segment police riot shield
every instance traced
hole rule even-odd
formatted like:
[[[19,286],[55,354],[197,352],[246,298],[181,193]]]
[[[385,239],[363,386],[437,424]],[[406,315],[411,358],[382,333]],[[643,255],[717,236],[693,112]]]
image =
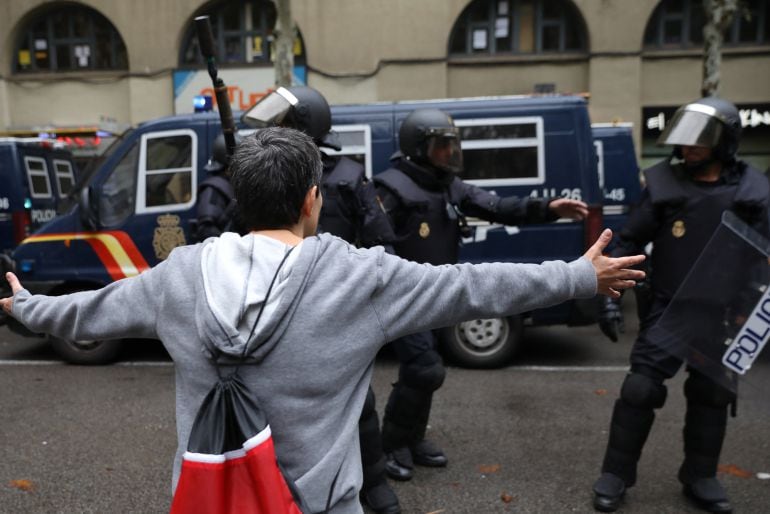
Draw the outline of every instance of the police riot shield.
[[[679,358],[689,367],[702,373],[732,392],[737,393],[738,383],[753,384],[760,388],[759,380],[762,375],[751,371],[770,336],[770,242],[731,212],[726,210],[719,226],[659,319],[649,330],[647,339],[669,355]]]

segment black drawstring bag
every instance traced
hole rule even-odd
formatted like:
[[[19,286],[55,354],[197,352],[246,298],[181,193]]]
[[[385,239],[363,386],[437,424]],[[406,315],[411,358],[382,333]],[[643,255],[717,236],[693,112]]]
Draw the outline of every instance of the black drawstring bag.
[[[171,506],[171,514],[300,514],[309,512],[292,480],[285,475],[276,457],[270,427],[265,415],[260,408],[256,396],[249,390],[237,372],[247,353],[245,346],[234,372],[226,376],[221,375],[219,365],[215,362],[219,378],[202,402],[195,419],[183,460],[181,473]],[[266,296],[247,341],[251,340],[280,270],[292,250],[283,258],[270,284]],[[330,507],[333,489],[337,479],[335,475],[328,496],[326,510]]]

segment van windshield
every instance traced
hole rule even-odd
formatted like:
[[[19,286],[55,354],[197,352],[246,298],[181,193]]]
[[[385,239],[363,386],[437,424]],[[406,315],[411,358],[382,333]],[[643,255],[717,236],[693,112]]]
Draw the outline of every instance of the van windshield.
[[[130,128],[114,139],[114,140],[100,156],[90,161],[87,165],[81,172],[77,185],[73,188],[73,192],[79,191],[84,185],[89,184],[93,175],[116,151],[121,145],[120,143],[128,137],[136,129]]]

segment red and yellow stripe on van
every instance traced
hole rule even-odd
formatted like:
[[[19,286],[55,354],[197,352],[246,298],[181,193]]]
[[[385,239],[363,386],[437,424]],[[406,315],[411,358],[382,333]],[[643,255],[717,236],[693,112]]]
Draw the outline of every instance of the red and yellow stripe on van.
[[[109,275],[114,280],[135,276],[150,268],[140,252],[129,235],[122,231],[105,231],[99,232],[61,233],[33,235],[25,239],[21,244],[48,242],[63,241],[65,245],[69,245],[72,240],[81,240],[86,242],[90,245],[105,267]]]

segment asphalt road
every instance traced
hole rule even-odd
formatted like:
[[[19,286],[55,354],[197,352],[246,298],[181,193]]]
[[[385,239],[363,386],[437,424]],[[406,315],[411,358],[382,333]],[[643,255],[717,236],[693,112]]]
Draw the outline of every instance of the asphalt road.
[[[470,370],[450,367],[446,383],[435,396],[429,436],[447,450],[451,463],[444,469],[420,468],[411,482],[394,483],[405,513],[592,512],[590,487],[597,475],[606,442],[611,409],[623,377],[634,326],[629,326],[629,332],[618,345],[605,340],[595,327],[528,329],[526,346],[513,366],[496,370]],[[137,342],[125,351],[118,366],[82,367],[61,364],[43,341],[19,339],[0,327],[0,513],[167,513],[170,500],[170,465],[175,448],[173,367],[159,343]],[[761,478],[770,471],[770,398],[770,359],[764,354],[748,385],[741,388],[738,417],[730,420],[720,476],[731,495],[736,512],[767,512],[770,501],[770,480]],[[640,464],[639,483],[629,491],[622,513],[700,512],[685,501],[675,477],[681,458],[681,432],[684,404],[681,392],[682,374],[669,382],[669,401],[659,413]],[[386,352],[378,359],[373,383],[381,412],[397,370],[396,362]]]

